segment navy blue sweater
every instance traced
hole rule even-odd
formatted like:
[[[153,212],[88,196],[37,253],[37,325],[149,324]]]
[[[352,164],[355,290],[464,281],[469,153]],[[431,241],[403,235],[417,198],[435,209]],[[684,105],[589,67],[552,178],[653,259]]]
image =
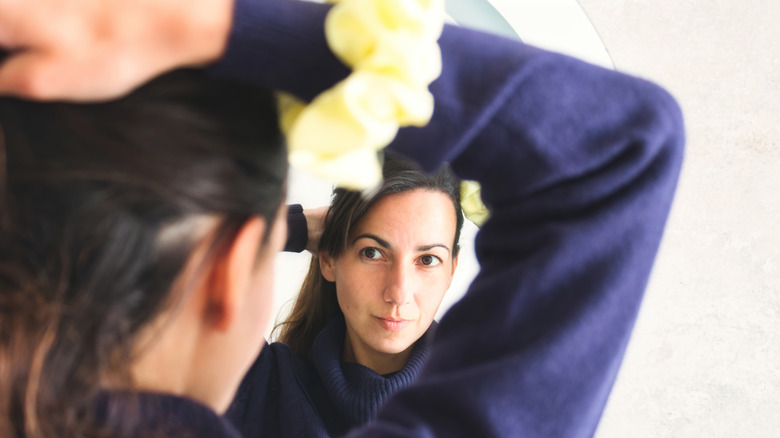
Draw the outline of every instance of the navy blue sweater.
[[[342,316],[330,322],[317,336],[306,360],[301,359],[284,344],[274,343],[265,347],[244,379],[231,406],[226,415],[246,437],[280,437],[343,436],[351,429],[364,424],[376,416],[377,411],[389,396],[412,383],[421,371],[427,357],[434,328],[429,329],[417,343],[403,368],[395,373],[383,376],[357,363],[341,363],[341,356],[345,335],[345,324]]]
[[[461,177],[481,181],[483,198],[493,214],[476,237],[476,253],[482,269],[466,294],[442,319],[431,347],[430,358],[415,384],[393,395],[370,424],[354,432],[354,436],[389,437],[505,437],[516,436],[577,437],[593,435],[626,348],[667,217],[682,160],[683,126],[678,106],[666,92],[649,82],[501,38],[447,26],[442,34],[443,74],[430,87],[436,99],[433,120],[424,128],[404,128],[390,147],[432,171],[447,160]],[[328,6],[287,0],[237,0],[233,29],[225,58],[212,69],[218,75],[287,91],[307,100],[349,73],[327,49],[322,24]],[[302,421],[292,413],[283,423]],[[279,409],[275,406],[259,406],[260,411]],[[289,388],[278,386],[282,399]]]

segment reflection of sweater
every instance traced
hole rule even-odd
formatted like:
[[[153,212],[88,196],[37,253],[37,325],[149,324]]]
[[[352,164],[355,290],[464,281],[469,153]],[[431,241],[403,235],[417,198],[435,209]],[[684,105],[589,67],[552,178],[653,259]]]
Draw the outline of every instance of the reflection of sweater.
[[[451,308],[438,327],[427,365],[416,382],[393,396],[367,427],[353,436],[440,437],[590,436],[594,432],[626,348],[671,203],[682,158],[682,120],[677,105],[664,91],[644,81],[497,37],[447,26],[442,36],[443,74],[430,88],[436,99],[433,119],[427,127],[402,129],[391,148],[418,161],[427,170],[447,160],[461,177],[482,182],[482,196],[493,214],[476,237],[476,253],[482,268],[464,298]],[[327,48],[322,27],[325,5],[287,0],[237,0],[233,31],[224,60],[213,68],[214,74],[287,91],[309,99],[348,73]],[[262,417],[281,405],[253,404],[251,390],[245,407]],[[260,382],[271,370],[255,370],[257,388],[278,386],[276,381]],[[284,421],[291,425],[308,419],[291,415]]]
[[[421,371],[429,350],[433,329],[429,330],[417,343],[409,359],[402,369],[385,377],[356,363],[341,363],[341,355],[345,334],[344,319],[339,317],[329,323],[316,338],[306,361],[299,358],[284,344],[275,343],[265,347],[245,378],[226,416],[239,427],[245,437],[272,437],[333,436],[344,435],[348,430],[365,423],[374,418],[379,408],[390,395],[409,385]]]
[[[300,252],[304,251],[308,241],[307,221],[300,204],[293,204],[288,206],[287,221],[287,227],[288,233],[284,249],[284,251],[291,252]]]

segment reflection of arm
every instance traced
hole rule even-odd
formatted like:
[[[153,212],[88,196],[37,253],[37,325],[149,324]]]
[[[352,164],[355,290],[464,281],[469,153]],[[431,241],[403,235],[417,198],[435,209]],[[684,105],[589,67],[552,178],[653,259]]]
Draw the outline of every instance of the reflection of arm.
[[[589,436],[593,433],[620,364],[658,246],[675,187],[682,153],[682,124],[676,103],[665,93],[651,84],[567,58],[510,42],[448,29],[442,38],[445,72],[433,88],[437,99],[434,120],[426,130],[404,130],[392,147],[416,158],[429,170],[447,159],[460,176],[479,181],[492,216],[477,235],[476,250],[482,269],[464,298],[449,311],[440,324],[430,362],[418,385],[401,393],[381,413],[376,429],[397,430],[399,421],[415,432],[430,428],[440,436]]]
[[[287,221],[287,238],[284,249],[285,252],[302,252],[307,247],[308,237],[307,220],[302,207],[300,204],[293,204],[288,206]]]
[[[443,76],[431,86],[437,103],[429,127],[403,129],[390,147],[417,160],[428,170],[447,160],[461,177],[479,181],[492,216],[477,236],[476,249],[482,269],[464,298],[449,311],[440,324],[429,364],[417,384],[397,394],[360,436],[587,436],[593,433],[623,354],[658,245],[675,186],[681,158],[682,130],[679,109],[668,95],[649,83],[510,41],[447,26],[440,42],[443,54]],[[346,73],[326,49],[320,23],[326,7],[293,2],[273,3],[274,13],[252,15],[253,2],[238,0],[236,26],[227,57],[214,71],[280,88],[308,98]],[[284,52],[280,49],[277,38],[285,38]],[[295,20],[300,27],[282,28]]]
[[[287,252],[300,252],[307,250],[313,254],[317,254],[317,247],[323,231],[324,225],[324,219],[329,207],[320,207],[304,210],[300,204],[293,204],[288,206],[287,223],[287,239],[283,250]]]
[[[209,69],[217,75],[292,93],[302,99],[309,100],[348,75],[349,70],[335,58],[325,42],[323,23],[330,6],[322,4],[296,0],[235,0],[232,29],[225,54],[221,60]]]

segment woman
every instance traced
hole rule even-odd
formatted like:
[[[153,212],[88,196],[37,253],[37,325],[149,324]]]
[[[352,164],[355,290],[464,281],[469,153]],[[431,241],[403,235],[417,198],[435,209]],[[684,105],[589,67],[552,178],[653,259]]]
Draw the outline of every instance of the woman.
[[[463,224],[458,181],[446,168],[429,177],[410,163],[388,154],[384,160],[382,185],[370,199],[358,192],[336,189],[314,257],[292,312],[280,326],[279,342],[265,348],[248,375],[227,415],[247,437],[263,436],[340,435],[369,421],[389,396],[410,384],[423,368],[433,334],[431,323],[457,267],[460,232]],[[279,386],[278,393],[267,388],[272,383]],[[297,401],[292,407],[284,404],[289,398]],[[277,416],[265,412],[272,408]]]
[[[208,79],[202,71],[179,71],[155,80],[124,99],[99,105],[39,104],[8,99],[0,99],[0,124],[4,132],[0,193],[0,384],[0,437],[122,436],[141,421],[149,436],[160,433],[158,419],[171,411],[186,413],[189,419],[219,419],[213,412],[224,411],[262,344],[262,333],[269,320],[273,259],[283,245],[286,231],[282,204],[286,173],[286,150],[277,126],[274,100],[267,91]],[[151,404],[142,403],[140,415],[135,391],[147,392]],[[165,425],[166,436],[183,436],[179,426]],[[201,436],[221,436],[205,425]],[[171,394],[168,398],[152,396],[156,393]]]
[[[492,215],[477,235],[476,252],[482,269],[463,299],[450,309],[439,325],[427,364],[415,383],[393,395],[371,422],[352,436],[587,436],[593,434],[622,359],[671,204],[682,157],[682,121],[678,106],[667,93],[648,82],[514,42],[447,26],[441,37],[443,73],[430,89],[435,99],[434,117],[426,128],[402,130],[389,147],[430,171],[448,161],[457,176],[479,181]],[[221,61],[210,73],[290,92],[307,100],[327,88],[347,72],[327,48],[322,24],[329,7],[305,2],[237,0],[227,47],[178,62],[188,64]],[[0,38],[0,43],[26,49],[13,55],[8,70],[0,72],[4,89],[24,93],[25,86],[14,87],[8,78],[38,62],[57,61],[69,57],[55,39],[35,39],[22,32],[25,14],[2,11],[13,23]],[[89,29],[113,29],[104,38],[133,36],[121,20],[140,17],[145,6],[154,10],[152,23],[160,23],[160,14],[178,24],[189,15],[176,16],[176,2],[117,2],[112,7],[138,8],[135,15],[107,13],[113,8],[57,8],[58,13],[75,15]],[[177,399],[154,418],[158,425],[179,426],[194,435],[210,426],[209,436],[232,436],[236,433],[211,416],[193,414],[186,400]],[[210,333],[203,328],[230,329],[232,316],[248,307],[207,295],[196,301],[209,312],[197,312],[186,306],[179,314],[206,316],[194,333]],[[23,382],[4,411],[32,412],[41,401],[19,396],[38,393],[42,387]],[[236,234],[242,254],[253,253],[267,221],[253,220]],[[104,42],[93,48],[87,38],[78,40],[81,51],[75,65],[105,53],[132,58],[137,50],[114,53]],[[198,26],[170,27],[162,40],[195,46],[201,38],[187,39]],[[215,279],[244,278],[231,289],[248,284],[247,267],[232,269],[227,265],[215,271]],[[33,16],[43,8],[13,1],[4,9],[23,9]],[[210,373],[198,375],[202,381],[218,376],[213,364],[222,357],[210,355]],[[47,29],[47,37],[73,21],[62,19]],[[203,13],[211,1],[187,7]],[[169,68],[171,64],[154,64],[144,72]],[[140,407],[155,406],[154,397],[148,396]],[[219,260],[237,260],[229,250]],[[245,325],[239,334],[258,334]],[[264,259],[256,264],[262,270],[271,262]],[[180,336],[187,340],[192,331],[181,330]],[[159,325],[166,333],[175,326]],[[4,375],[8,356],[3,353]]]

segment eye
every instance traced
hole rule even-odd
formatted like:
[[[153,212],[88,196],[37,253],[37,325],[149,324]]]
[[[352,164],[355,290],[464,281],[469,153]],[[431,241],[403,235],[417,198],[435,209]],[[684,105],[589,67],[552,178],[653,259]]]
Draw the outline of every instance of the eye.
[[[440,258],[436,256],[432,255],[424,255],[419,258],[420,263],[425,266],[435,266],[441,264],[442,262]]]
[[[365,248],[360,251],[360,255],[365,258],[372,260],[377,260],[381,259],[382,254],[381,251],[376,248],[372,247],[369,247]]]

